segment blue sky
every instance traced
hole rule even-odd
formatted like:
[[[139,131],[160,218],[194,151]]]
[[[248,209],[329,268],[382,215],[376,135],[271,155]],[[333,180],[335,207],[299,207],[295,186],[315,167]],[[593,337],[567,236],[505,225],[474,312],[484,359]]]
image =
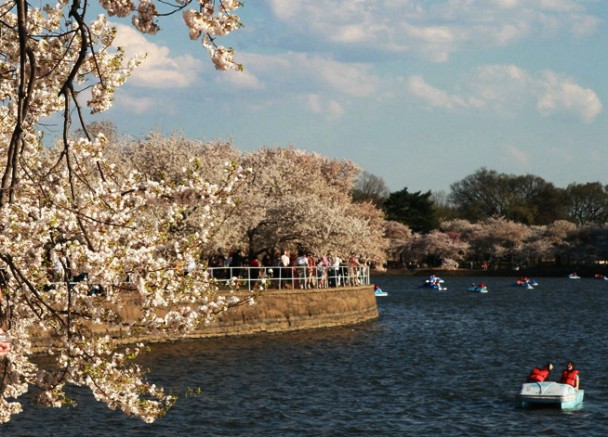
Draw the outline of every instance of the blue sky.
[[[131,53],[144,50],[149,54],[146,62],[117,94],[116,106],[99,117],[114,122],[121,131],[140,136],[154,129],[169,133],[176,131],[199,140],[232,139],[236,147],[247,152],[265,146],[289,146],[355,162],[367,171],[383,178],[392,192],[407,187],[409,191],[448,190],[450,185],[483,167],[510,174],[534,174],[561,187],[573,182],[597,181],[608,185],[608,119],[605,111],[608,100],[608,0],[332,0],[320,3],[307,0],[248,0],[239,14],[245,26],[219,43],[235,48],[237,61],[244,64],[244,72],[216,72],[200,42],[190,40],[180,15],[163,22],[159,34],[145,38],[121,26],[120,41]]]

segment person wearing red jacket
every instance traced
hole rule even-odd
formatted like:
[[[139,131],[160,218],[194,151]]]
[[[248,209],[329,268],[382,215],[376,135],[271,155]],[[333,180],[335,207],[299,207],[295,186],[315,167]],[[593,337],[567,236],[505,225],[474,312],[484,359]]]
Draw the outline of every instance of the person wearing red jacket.
[[[560,383],[564,384],[568,384],[572,386],[578,390],[579,388],[579,371],[575,369],[575,366],[573,362],[569,361],[565,370],[563,370],[561,376]]]
[[[550,373],[553,368],[553,364],[549,362],[542,368],[534,367],[530,374],[528,378],[528,382],[542,382],[546,380]]]

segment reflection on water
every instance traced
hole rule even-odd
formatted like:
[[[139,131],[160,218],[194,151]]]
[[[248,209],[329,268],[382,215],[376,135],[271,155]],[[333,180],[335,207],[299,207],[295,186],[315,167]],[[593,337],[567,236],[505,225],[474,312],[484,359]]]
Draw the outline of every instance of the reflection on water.
[[[380,318],[376,321],[353,327],[290,334],[195,341],[153,346],[153,351],[144,357],[144,364],[151,369],[154,382],[178,393],[200,386],[203,393],[197,397],[182,397],[166,417],[150,425],[109,410],[81,391],[71,393],[79,400],[79,409],[30,409],[0,428],[0,435],[200,436],[309,435],[604,435],[608,430],[608,364],[603,344],[608,321],[604,315],[608,297],[608,281],[543,278],[537,290],[511,288],[512,278],[446,278],[447,292],[418,289],[420,278],[387,277],[374,279],[390,295],[379,299]],[[562,366],[571,358],[581,370],[581,386],[586,390],[584,409],[567,413],[552,409],[527,411],[515,409],[514,397],[531,367],[550,360],[557,364],[551,379],[556,379]],[[484,295],[465,291],[472,281],[487,283],[490,292]]]

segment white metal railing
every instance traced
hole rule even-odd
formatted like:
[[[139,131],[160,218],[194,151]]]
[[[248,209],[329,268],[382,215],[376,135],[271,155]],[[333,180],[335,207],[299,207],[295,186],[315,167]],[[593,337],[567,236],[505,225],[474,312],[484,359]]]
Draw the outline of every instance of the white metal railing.
[[[291,266],[255,267],[247,266],[207,267],[206,270],[211,278],[228,287],[246,288],[250,291],[261,286],[272,289],[305,289],[342,287],[366,285],[370,285],[370,270],[368,266],[344,266],[338,268],[321,266]],[[100,295],[104,293],[102,285],[88,280],[88,275],[81,273],[67,282],[70,288],[81,282],[87,285],[89,295]],[[126,281],[112,286],[133,286],[132,275],[127,275]],[[66,283],[63,281],[49,282],[46,286],[52,288],[55,284]],[[189,272],[188,268],[179,269],[186,276]],[[203,268],[197,265],[196,269]]]
[[[213,267],[206,268],[210,276],[218,281],[235,282],[249,290],[254,289],[263,284],[268,288],[275,289],[302,289],[325,288],[344,287],[349,286],[370,285],[370,275],[368,266],[342,266],[338,268],[319,266],[291,266],[287,267],[279,266],[265,267],[233,266]]]

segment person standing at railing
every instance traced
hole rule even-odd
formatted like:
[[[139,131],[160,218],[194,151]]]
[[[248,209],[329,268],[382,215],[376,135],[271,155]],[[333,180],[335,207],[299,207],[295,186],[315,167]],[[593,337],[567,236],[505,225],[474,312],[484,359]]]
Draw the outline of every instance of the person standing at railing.
[[[53,282],[61,282],[69,280],[72,276],[73,266],[68,257],[66,257],[64,253],[61,252],[53,258]]]
[[[260,272],[260,277],[266,278],[268,282],[267,285],[270,288],[272,288],[272,280],[274,271],[272,267],[273,267],[273,262],[271,256],[267,253],[262,257],[261,264],[262,268]]]
[[[285,250],[280,258],[279,271],[280,281],[279,288],[288,287],[291,277],[290,271],[291,272],[290,266],[291,262],[289,252]]]
[[[307,255],[308,264],[307,269],[307,273],[306,288],[317,288],[317,271],[316,273],[317,266],[317,262],[316,258],[310,251]]]
[[[195,269],[196,271],[197,265],[193,258],[190,258],[186,260],[183,272],[185,277],[191,273],[194,273]]]
[[[300,250],[296,259],[295,263],[297,274],[297,285],[300,289],[304,289],[306,286],[307,273],[308,263],[308,259],[305,254],[304,251]]]
[[[209,261],[209,267],[213,268],[213,276],[218,279],[227,279],[227,274],[224,268],[225,266],[225,258],[221,251],[218,251]]]
[[[324,255],[320,257],[317,263],[317,283],[319,288],[327,288],[328,267],[329,267],[328,257]]]
[[[240,278],[242,274],[241,269],[243,265],[243,258],[241,253],[240,250],[235,250],[232,256],[231,267],[231,273],[233,277],[235,277]]]
[[[348,263],[347,267],[348,275],[348,285],[353,286],[358,286],[358,275],[359,263],[357,255],[353,253],[350,256],[347,262]]]
[[[332,256],[330,267],[330,275],[329,279],[331,287],[337,287],[341,285],[341,268],[342,260],[338,255]]]
[[[261,276],[260,264],[258,259],[255,255],[250,258],[249,265],[249,279],[252,284],[252,288],[254,289],[256,288],[258,284],[258,280]]]

